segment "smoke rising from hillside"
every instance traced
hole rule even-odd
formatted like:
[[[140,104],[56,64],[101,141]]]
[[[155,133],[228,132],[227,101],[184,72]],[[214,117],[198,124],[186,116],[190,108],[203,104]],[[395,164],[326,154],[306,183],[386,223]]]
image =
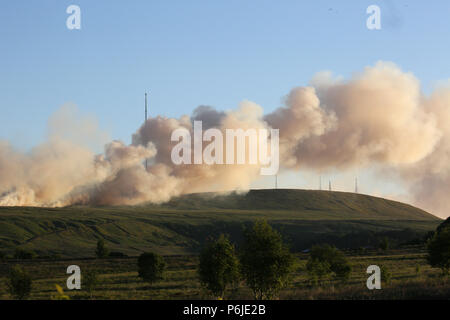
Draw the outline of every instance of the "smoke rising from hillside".
[[[93,121],[75,121],[72,108],[64,108],[49,121],[49,139],[28,153],[19,152],[5,141],[0,141],[0,205],[63,206],[73,204],[113,205],[133,205],[145,202],[162,202],[180,194],[205,191],[246,190],[259,175],[259,165],[174,165],[171,161],[171,150],[176,143],[170,141],[172,131],[181,127],[193,132],[193,120],[202,120],[204,130],[215,127],[221,130],[237,128],[280,129],[280,164],[284,169],[320,171],[335,169],[345,171],[353,168],[380,167],[385,172],[394,171],[408,187],[416,204],[442,216],[448,216],[450,181],[450,86],[438,88],[429,97],[422,94],[419,81],[413,74],[404,72],[392,63],[380,62],[345,80],[335,79],[327,72],[317,74],[309,86],[293,88],[286,96],[282,106],[271,113],[264,115],[262,108],[253,102],[243,101],[236,110],[223,112],[208,106],[199,106],[191,116],[183,116],[177,119],[158,116],[150,119],[133,134],[131,146],[116,140],[106,144],[104,154],[94,155],[79,138],[79,132],[86,132],[91,140],[105,141],[105,137],[95,127]],[[148,170],[143,166],[144,159],[148,159]]]

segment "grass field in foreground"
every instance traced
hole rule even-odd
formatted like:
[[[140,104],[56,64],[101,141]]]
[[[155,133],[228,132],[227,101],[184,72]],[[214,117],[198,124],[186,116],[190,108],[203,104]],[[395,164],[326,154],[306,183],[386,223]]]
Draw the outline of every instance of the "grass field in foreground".
[[[310,286],[305,268],[308,254],[297,254],[300,261],[300,267],[294,275],[293,283],[279,294],[281,299],[448,299],[450,295],[450,277],[442,278],[439,270],[430,268],[425,261],[425,253],[422,247],[410,247],[386,252],[371,250],[359,254],[355,251],[346,251],[352,266],[351,278],[347,284],[340,284],[329,280],[316,287]],[[201,287],[198,280],[197,272],[198,256],[167,256],[168,267],[164,280],[151,286],[143,282],[137,275],[137,258],[113,259],[95,259],[44,261],[33,260],[19,263],[31,273],[34,281],[31,299],[48,299],[56,293],[55,283],[65,288],[66,278],[66,267],[73,264],[79,265],[82,271],[95,270],[100,273],[101,282],[93,294],[93,299],[200,299],[211,298]],[[372,264],[383,265],[392,273],[391,283],[382,283],[382,289],[370,291],[366,288],[367,276],[366,271],[367,267]],[[5,276],[10,266],[17,262],[0,262],[0,300],[10,298],[6,291],[5,284]],[[250,291],[243,283],[237,289],[227,291],[226,299],[253,299]],[[64,291],[73,299],[86,299],[90,298],[88,293],[83,289],[79,291]]]

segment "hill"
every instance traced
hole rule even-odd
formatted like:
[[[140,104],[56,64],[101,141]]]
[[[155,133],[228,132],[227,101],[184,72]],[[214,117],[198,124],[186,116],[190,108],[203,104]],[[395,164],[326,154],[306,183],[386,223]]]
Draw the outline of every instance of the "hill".
[[[360,194],[337,192],[282,189],[275,190],[253,190],[244,194],[231,193],[226,195],[204,194],[194,194],[181,196],[161,205],[149,205],[130,207],[91,207],[77,206],[61,208],[0,207],[0,247],[9,254],[18,247],[34,250],[40,255],[60,255],[66,257],[85,257],[92,256],[98,239],[103,237],[112,251],[118,251],[131,255],[135,255],[145,250],[153,250],[165,255],[189,254],[198,252],[205,240],[221,233],[228,233],[237,244],[241,241],[243,228],[261,218],[266,219],[283,234],[294,250],[302,250],[317,242],[327,242],[343,247],[375,246],[384,237],[389,237],[393,243],[402,243],[420,238],[427,232],[435,229],[441,220],[422,210],[406,204]]]
[[[220,195],[213,193],[190,194],[175,198],[163,205],[165,207],[185,210],[200,209],[215,209],[252,210],[278,212],[287,211],[295,214],[294,218],[325,219],[368,219],[433,220],[439,219],[418,208],[403,203],[367,195],[343,192],[335,192],[311,190],[289,189],[262,189],[260,190],[251,190],[245,194],[233,193]]]

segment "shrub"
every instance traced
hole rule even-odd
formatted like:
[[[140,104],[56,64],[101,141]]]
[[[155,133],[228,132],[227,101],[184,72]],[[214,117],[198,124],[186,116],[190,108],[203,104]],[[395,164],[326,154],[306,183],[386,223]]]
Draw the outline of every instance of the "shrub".
[[[7,281],[7,285],[8,291],[13,298],[21,300],[27,298],[30,294],[32,286],[32,280],[28,273],[20,266],[16,265],[17,266],[12,267],[9,273]]]
[[[330,264],[326,261],[321,261],[317,259],[309,259],[307,263],[306,267],[311,283],[315,285],[322,281],[326,276],[330,274]]]
[[[449,218],[441,224],[437,229],[432,238],[428,242],[427,246],[428,254],[427,259],[429,264],[433,267],[441,268],[443,274],[448,275],[450,268],[450,222],[449,224],[450,218]]]
[[[435,231],[428,231],[423,237],[421,243],[426,243],[432,239],[434,235]]]
[[[14,259],[18,259],[23,260],[28,259],[32,259],[36,257],[35,253],[29,250],[24,249],[20,248],[16,248],[14,254]]]
[[[97,242],[97,245],[95,253],[98,258],[104,258],[108,257],[109,253],[109,251],[107,247],[106,247],[103,239],[99,239]]]
[[[351,272],[351,267],[344,254],[336,248],[327,244],[323,245],[317,245],[312,247],[309,259],[308,258],[307,269],[308,273],[313,283],[317,283],[317,280],[322,280],[325,276],[332,275],[337,279],[344,282],[349,279]]]
[[[86,290],[89,294],[90,298],[92,298],[92,295],[94,291],[100,282],[99,279],[97,272],[89,270],[83,274],[83,278],[82,287],[86,289]]]
[[[138,259],[138,273],[141,278],[145,281],[151,284],[163,278],[164,271],[166,266],[164,259],[160,255],[151,252],[147,252],[140,255]]]
[[[383,251],[387,251],[388,250],[390,246],[389,239],[386,237],[384,237],[379,244],[379,248],[383,250]]]
[[[244,235],[245,239],[240,257],[241,267],[242,273],[247,284],[253,292],[255,299],[261,300],[273,298],[281,288],[285,287],[291,281],[291,273],[295,270],[296,264],[295,258],[283,242],[280,234],[271,228],[269,224],[265,221],[257,221],[252,228],[247,229]]]
[[[227,286],[237,282],[239,278],[239,269],[238,260],[236,255],[234,246],[230,242],[228,238],[223,235],[221,235],[218,240],[208,243],[200,255],[199,272],[200,281],[206,289],[210,291],[215,296],[222,300]]]
[[[129,256],[121,252],[119,252],[114,251],[109,253],[109,257],[118,258],[125,258]]]
[[[437,227],[436,232],[438,232],[438,233],[443,230],[443,229],[448,228],[450,227],[450,217],[449,217],[444,221]]]
[[[342,255],[339,259],[335,260],[333,264],[331,265],[331,269],[334,273],[335,274],[335,278],[343,282],[345,282],[349,280],[352,269],[350,264],[348,262],[344,255]]]

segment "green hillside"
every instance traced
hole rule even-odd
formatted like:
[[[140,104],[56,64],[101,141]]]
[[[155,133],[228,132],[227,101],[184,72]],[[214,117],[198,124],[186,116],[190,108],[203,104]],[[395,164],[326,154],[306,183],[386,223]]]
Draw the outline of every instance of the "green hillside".
[[[227,232],[235,242],[240,243],[243,228],[257,219],[264,218],[280,231],[294,250],[303,250],[318,242],[327,242],[342,247],[376,246],[379,240],[385,237],[391,238],[393,243],[402,243],[420,238],[427,232],[435,229],[441,220],[420,209],[401,203],[365,195],[338,192],[277,189],[279,190],[253,190],[245,194],[214,195],[210,194],[194,194],[178,197],[165,204],[130,207],[85,207],[79,206],[60,208],[0,207],[0,249],[10,254],[18,247],[32,249],[40,255],[49,255],[56,254],[68,257],[86,257],[93,256],[97,239],[104,238],[109,249],[131,255],[135,255],[145,250],[153,250],[166,255],[188,254],[198,252],[205,240]]]
[[[291,189],[264,189],[260,190],[253,190],[244,194],[230,193],[232,194],[219,195],[211,193],[191,194],[175,198],[163,207],[186,210],[197,209],[228,209],[270,211],[288,211],[296,215],[292,218],[325,219],[377,219],[424,220],[436,220],[436,217],[418,208],[402,203],[366,195],[352,193]]]

